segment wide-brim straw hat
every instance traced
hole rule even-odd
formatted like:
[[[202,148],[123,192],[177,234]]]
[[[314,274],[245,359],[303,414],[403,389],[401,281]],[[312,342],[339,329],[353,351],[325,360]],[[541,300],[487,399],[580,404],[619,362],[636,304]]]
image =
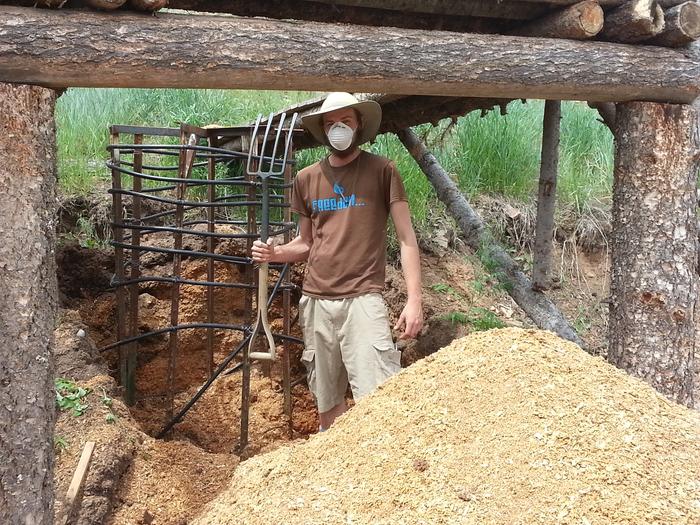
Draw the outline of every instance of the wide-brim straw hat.
[[[381,106],[376,101],[359,101],[356,97],[349,93],[341,92],[335,92],[329,94],[323,103],[319,111],[306,115],[302,117],[302,123],[318,142],[325,145],[329,145],[327,137],[323,127],[323,115],[340,109],[349,108],[354,108],[359,112],[362,118],[362,123],[355,143],[359,145],[372,140],[376,137],[381,122],[382,114]]]

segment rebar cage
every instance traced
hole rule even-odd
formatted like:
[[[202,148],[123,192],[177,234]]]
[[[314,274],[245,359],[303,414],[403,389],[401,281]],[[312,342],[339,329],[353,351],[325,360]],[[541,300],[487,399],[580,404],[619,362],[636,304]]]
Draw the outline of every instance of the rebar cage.
[[[166,335],[168,357],[166,399],[166,424],[157,437],[165,436],[221,373],[243,372],[242,391],[240,449],[247,445],[250,378],[250,365],[246,350],[252,333],[256,276],[250,256],[252,244],[259,236],[261,196],[261,184],[246,166],[249,151],[266,151],[260,137],[252,136],[253,126],[202,128],[183,124],[178,128],[154,128],[116,125],[110,127],[110,159],[107,164],[112,176],[113,222],[113,244],[115,252],[115,273],[113,281],[117,302],[117,341],[102,350],[119,349],[119,373],[126,403],[133,406],[137,398],[136,381],[139,347],[150,338]],[[179,353],[178,336],[183,330],[199,330],[206,334],[206,365],[208,379],[191,400],[174,412],[175,384]],[[289,265],[270,264],[277,277],[269,294],[268,306],[282,293],[282,332],[273,334],[282,358],[284,409],[291,430],[291,412],[290,343],[303,343],[291,335],[291,293],[295,286],[291,283]],[[270,236],[289,243],[295,228],[290,211],[292,162],[285,158],[280,175],[269,177],[269,218]],[[139,295],[150,282],[170,288],[170,324],[140,333]],[[215,290],[238,287],[244,294],[244,321],[239,323],[217,322],[215,315]],[[182,323],[179,307],[182,285],[206,288],[206,318]],[[240,332],[241,339],[220,362],[216,362],[214,344],[215,331]],[[160,254],[171,261],[171,272],[167,275],[144,268],[142,260],[150,254]],[[197,279],[182,277],[182,260],[206,260],[206,277]],[[216,278],[217,266],[235,264],[241,282],[223,282]],[[244,253],[228,254],[216,249],[222,242],[235,243]],[[282,132],[291,135],[302,130],[288,129]],[[199,239],[199,245],[192,247],[190,239]],[[163,236],[169,239],[170,246],[163,246]],[[239,363],[231,366],[237,356]],[[293,158],[293,146],[288,157]]]

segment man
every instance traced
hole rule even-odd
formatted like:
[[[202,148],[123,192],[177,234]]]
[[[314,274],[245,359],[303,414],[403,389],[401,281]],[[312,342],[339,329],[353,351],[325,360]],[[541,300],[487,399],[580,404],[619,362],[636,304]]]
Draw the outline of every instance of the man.
[[[362,150],[358,146],[375,138],[381,119],[381,107],[374,101],[360,102],[349,93],[330,93],[318,112],[302,117],[303,126],[320,142],[330,147],[330,155],[319,162],[300,171],[294,181],[292,208],[299,216],[300,234],[288,244],[277,246],[256,241],[252,253],[256,262],[289,262],[308,261],[299,308],[306,347],[302,357],[308,372],[308,383],[317,403],[321,430],[325,430],[346,410],[345,393],[349,382],[355,400],[372,391],[386,379],[400,370],[400,354],[393,341],[386,308],[381,295],[385,278],[387,221],[390,214],[400,243],[402,268],[407,287],[408,300],[394,329],[403,331],[401,338],[411,338],[417,335],[423,323],[419,253],[404,188],[394,163],[387,159]]]

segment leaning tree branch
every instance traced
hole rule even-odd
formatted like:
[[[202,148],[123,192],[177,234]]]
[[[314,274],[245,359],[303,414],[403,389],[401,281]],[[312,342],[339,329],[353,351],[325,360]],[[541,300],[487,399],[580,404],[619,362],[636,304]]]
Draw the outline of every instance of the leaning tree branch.
[[[417,135],[411,129],[403,129],[396,134],[419,165],[435,189],[438,197],[445,205],[450,214],[456,219],[468,246],[479,253],[485,265],[495,271],[496,275],[506,288],[511,296],[533,321],[540,328],[552,331],[561,337],[582,345],[581,340],[556,306],[542,293],[533,290],[530,281],[517,264],[495,240],[479,216],[470,205],[465,197]]]

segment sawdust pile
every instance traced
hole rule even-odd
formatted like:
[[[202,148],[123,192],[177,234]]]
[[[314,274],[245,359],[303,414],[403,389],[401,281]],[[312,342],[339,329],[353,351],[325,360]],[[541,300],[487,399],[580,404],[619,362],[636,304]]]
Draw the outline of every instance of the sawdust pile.
[[[302,443],[253,458],[239,465],[228,490],[213,501],[193,524],[471,524],[507,524],[557,523],[584,524],[700,523],[700,414],[669,402],[645,384],[549,333],[511,328],[475,334],[460,340],[402,372],[340,419],[333,428]]]

